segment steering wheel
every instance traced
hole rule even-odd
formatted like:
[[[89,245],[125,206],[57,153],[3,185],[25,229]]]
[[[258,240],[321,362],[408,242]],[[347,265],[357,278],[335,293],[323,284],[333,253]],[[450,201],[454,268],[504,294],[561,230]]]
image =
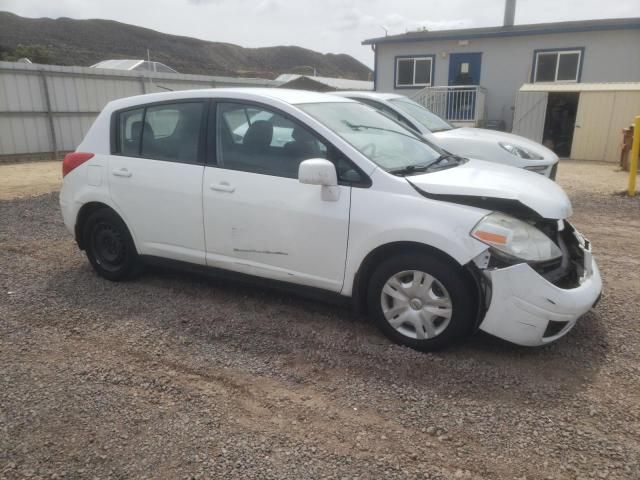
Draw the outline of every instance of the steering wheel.
[[[366,156],[369,157],[375,157],[376,153],[376,145],[373,143],[369,143],[365,145],[359,150]],[[370,150],[369,154],[366,150]]]

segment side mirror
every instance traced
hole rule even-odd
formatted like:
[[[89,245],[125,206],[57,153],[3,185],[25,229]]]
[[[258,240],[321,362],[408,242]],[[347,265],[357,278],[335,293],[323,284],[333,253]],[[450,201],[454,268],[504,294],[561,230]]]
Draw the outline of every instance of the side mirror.
[[[326,187],[333,187],[338,185],[336,168],[333,163],[325,159],[309,159],[300,163],[299,167],[298,178],[300,183],[314,185],[318,185]]]

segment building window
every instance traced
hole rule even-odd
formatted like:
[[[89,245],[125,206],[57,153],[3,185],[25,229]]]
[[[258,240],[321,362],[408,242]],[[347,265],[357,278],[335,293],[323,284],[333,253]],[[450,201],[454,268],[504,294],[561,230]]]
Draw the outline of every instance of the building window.
[[[533,82],[578,82],[580,77],[581,63],[583,52],[580,48],[575,50],[541,51],[535,52]]]
[[[396,73],[395,84],[396,88],[403,88],[424,87],[432,85],[433,67],[434,56],[423,56],[421,57],[402,57],[396,58]]]

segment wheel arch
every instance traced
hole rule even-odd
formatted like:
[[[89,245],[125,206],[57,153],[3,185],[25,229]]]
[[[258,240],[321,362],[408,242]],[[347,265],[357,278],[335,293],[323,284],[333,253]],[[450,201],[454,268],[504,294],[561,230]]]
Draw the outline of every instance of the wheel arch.
[[[111,206],[105,203],[98,201],[92,201],[84,204],[78,212],[76,219],[74,230],[75,239],[80,249],[84,250],[86,246],[83,237],[83,232],[85,224],[90,215],[99,210],[104,209],[108,209],[118,216],[123,222],[129,231],[135,244],[135,240],[133,237],[131,230],[120,214]]]
[[[478,278],[473,274],[471,269],[467,266],[462,265],[450,255],[439,249],[429,245],[417,242],[409,241],[398,241],[380,245],[367,254],[361,263],[354,278],[352,293],[354,307],[358,313],[367,314],[367,309],[366,294],[369,281],[376,267],[384,260],[398,254],[405,254],[409,252],[413,253],[424,254],[437,258],[449,264],[454,268],[459,269],[472,288],[476,296],[480,287]],[[476,301],[480,299],[476,297]]]

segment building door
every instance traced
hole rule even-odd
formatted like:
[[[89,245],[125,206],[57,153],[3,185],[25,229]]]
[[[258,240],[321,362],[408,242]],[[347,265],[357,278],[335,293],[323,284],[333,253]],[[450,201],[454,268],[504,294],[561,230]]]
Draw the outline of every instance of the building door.
[[[466,86],[480,86],[481,63],[482,53],[451,53],[449,61],[449,75],[448,82],[449,86],[460,87],[451,90],[448,96],[448,112],[449,120],[457,121],[470,121],[475,120],[476,90],[471,88],[463,88]]]

